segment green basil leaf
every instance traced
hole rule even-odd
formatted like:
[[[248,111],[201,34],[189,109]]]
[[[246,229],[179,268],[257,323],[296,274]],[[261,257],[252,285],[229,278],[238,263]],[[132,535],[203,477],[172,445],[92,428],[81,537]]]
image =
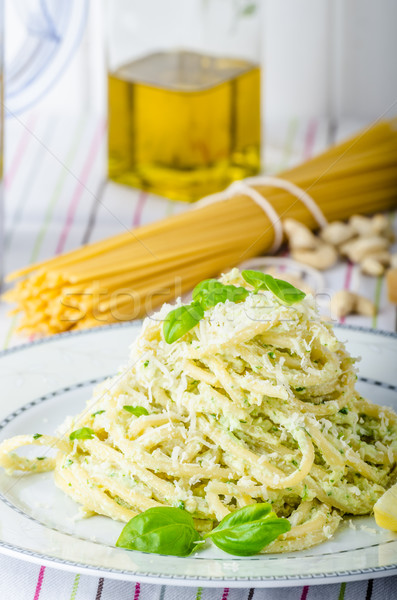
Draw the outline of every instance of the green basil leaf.
[[[145,407],[139,406],[134,407],[130,405],[125,405],[124,404],[123,409],[134,415],[138,417],[142,415],[149,415],[149,413]]]
[[[69,436],[70,441],[71,440],[82,439],[92,439],[94,436],[94,432],[91,428],[85,427],[73,431]]]
[[[131,519],[124,527],[116,543],[118,547],[144,552],[165,554],[179,556],[186,556],[192,553],[202,538],[195,529],[193,519],[189,513],[176,507],[155,507],[147,510]]]
[[[235,511],[224,518],[217,527],[204,536],[210,538],[216,546],[228,553],[239,556],[250,556],[258,553],[266,546],[277,538],[281,534],[290,530],[291,526],[287,519],[277,517],[269,503],[256,503],[258,504],[249,505]]]
[[[246,282],[254,287],[255,294],[261,289],[265,289],[270,291],[278,298],[287,305],[291,305],[302,300],[306,295],[305,293],[289,283],[283,280],[275,278],[270,275],[257,271],[245,270],[241,273]]]
[[[209,294],[217,291],[224,287],[218,280],[214,279],[208,279],[202,281],[198,284],[197,284],[193,290],[192,295],[193,300],[201,304],[204,298]]]
[[[225,285],[214,279],[211,279],[203,281],[196,286],[193,291],[193,299],[201,304],[201,305],[205,310],[219,303],[223,303],[227,300],[235,302],[241,302],[248,296],[249,292],[245,288],[232,285]]]
[[[252,270],[242,270],[241,274],[245,281],[249,284],[254,288],[254,292],[257,293],[261,289],[268,289],[265,280],[265,275],[263,272]]]
[[[306,295],[306,294],[291,284],[283,280],[274,278],[270,275],[265,274],[265,282],[269,290],[283,302],[288,305],[291,305],[302,300]]]
[[[43,434],[37,433],[36,433],[33,435],[33,439],[38,439],[43,436],[41,435]]]
[[[236,303],[241,302],[245,300],[249,294],[249,292],[246,288],[238,286],[230,285],[226,285],[228,286],[225,286],[226,291],[227,299]]]
[[[176,341],[195,326],[204,316],[204,310],[202,306],[196,302],[192,302],[191,304],[178,307],[178,308],[171,311],[168,314],[163,324],[163,330],[165,341],[170,344]]]

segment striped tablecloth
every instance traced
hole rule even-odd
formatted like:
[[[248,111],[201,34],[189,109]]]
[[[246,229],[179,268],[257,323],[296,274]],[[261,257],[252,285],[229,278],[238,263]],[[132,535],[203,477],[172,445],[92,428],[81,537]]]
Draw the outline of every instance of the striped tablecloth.
[[[106,182],[104,175],[106,123],[102,119],[88,115],[74,116],[45,115],[33,112],[22,117],[8,120],[6,129],[5,186],[6,231],[3,258],[5,272],[142,224],[187,209],[185,205]],[[391,600],[397,598],[397,577],[334,585],[270,589],[250,589],[240,590],[174,587],[122,582],[76,574],[33,564],[0,555],[0,600],[218,600],[311,600],[318,597],[324,600]],[[288,123],[269,125],[266,134],[267,146],[265,164],[268,172],[275,172],[297,163],[324,149],[328,145],[327,123],[314,120],[302,121],[291,119]],[[384,278],[373,279],[362,276],[354,265],[340,264],[326,274],[328,290],[352,289],[373,299],[378,307],[378,315],[372,319],[356,316],[346,319],[348,323],[391,330],[396,328],[396,309],[386,302]],[[7,306],[0,303],[0,346],[6,348],[22,342],[15,332],[18,319],[7,317]],[[344,123],[336,133],[337,140],[357,130],[357,123]]]

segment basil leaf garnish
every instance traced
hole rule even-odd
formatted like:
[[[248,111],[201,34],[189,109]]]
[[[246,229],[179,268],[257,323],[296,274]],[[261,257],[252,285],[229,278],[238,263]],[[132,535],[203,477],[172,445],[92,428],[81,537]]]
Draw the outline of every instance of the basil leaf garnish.
[[[36,433],[33,435],[33,439],[38,439],[43,436],[41,435],[43,434],[37,433]]]
[[[163,324],[163,330],[165,341],[170,344],[174,342],[194,327],[204,316],[204,309],[199,303],[193,302],[191,304],[178,307],[178,308],[171,311],[168,314]]]
[[[227,300],[238,302],[245,300],[249,293],[245,288],[232,285],[225,285],[215,279],[209,279],[201,282],[195,287],[192,294],[194,301],[199,302],[205,310],[219,303],[223,303]]]
[[[254,292],[256,293],[261,289],[269,290],[284,303],[288,305],[291,305],[302,300],[306,295],[305,293],[289,283],[283,280],[275,278],[270,275],[257,271],[245,270],[241,273],[246,282],[254,287]]]
[[[242,270],[241,274],[244,280],[254,288],[254,292],[257,293],[261,289],[267,289],[264,278],[265,274],[263,272],[252,270]]]
[[[194,521],[189,513],[176,507],[153,507],[134,517],[125,525],[116,543],[117,547],[145,552],[165,554],[179,556],[186,556],[192,553],[201,537],[194,527]]]
[[[291,284],[283,280],[274,278],[270,275],[265,275],[267,288],[285,304],[291,305],[302,300],[306,295],[306,294]]]
[[[136,407],[129,405],[125,405],[124,404],[123,409],[134,415],[138,417],[142,415],[149,415],[149,413],[146,408],[145,408],[141,406],[136,406]]]
[[[92,439],[94,436],[94,432],[91,428],[85,427],[73,431],[69,436],[70,441],[71,440],[82,439]]]
[[[228,300],[235,302],[241,302],[248,296],[249,292],[245,288],[232,285],[225,285],[214,279],[209,279],[201,282],[193,289],[193,300],[191,304],[182,306],[169,312],[164,322],[163,327],[164,338],[167,343],[172,343],[181,337],[196,325],[204,316],[204,311],[213,306],[221,302]]]
[[[267,545],[273,541],[281,534],[290,530],[291,526],[288,520],[284,518],[278,518],[269,503],[259,503],[246,506],[226,516],[219,524],[216,528],[203,537],[210,538],[216,546],[228,553],[239,556],[250,556],[258,553]]]

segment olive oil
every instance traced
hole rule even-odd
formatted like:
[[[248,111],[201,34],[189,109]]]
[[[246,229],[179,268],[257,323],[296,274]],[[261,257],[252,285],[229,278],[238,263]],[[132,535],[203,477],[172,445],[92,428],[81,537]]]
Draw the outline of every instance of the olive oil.
[[[149,190],[155,193],[179,200],[192,201],[225,187],[233,180],[256,174],[260,166],[260,70],[257,65],[243,60],[208,56],[188,51],[157,52],[124,65],[115,72],[109,74],[108,83],[109,119],[108,156],[109,177],[118,182]]]

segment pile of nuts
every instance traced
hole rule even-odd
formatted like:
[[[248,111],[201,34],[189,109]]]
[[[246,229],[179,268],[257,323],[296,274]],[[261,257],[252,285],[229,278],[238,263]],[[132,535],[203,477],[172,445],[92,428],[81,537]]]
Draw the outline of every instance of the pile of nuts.
[[[397,268],[397,254],[390,254],[390,247],[394,240],[394,236],[389,222],[385,215],[378,214],[372,217],[367,217],[360,215],[353,215],[347,223],[340,221],[335,221],[327,225],[320,231],[318,236],[314,235],[304,224],[292,219],[286,219],[283,224],[285,233],[288,239],[292,257],[296,260],[321,270],[332,267],[337,261],[340,256],[348,258],[351,262],[360,264],[361,271],[366,275],[377,276],[383,275],[387,267]]]
[[[283,224],[285,233],[288,240],[292,258],[319,270],[324,270],[334,266],[340,257],[345,257],[353,263],[360,265],[360,269],[365,275],[374,276],[382,276],[388,268],[397,269],[397,254],[392,254],[390,250],[394,237],[389,221],[385,215],[377,214],[372,217],[353,215],[348,222],[336,221],[329,223],[316,235],[301,223],[293,219],[286,219]],[[371,316],[375,313],[375,306],[370,300],[346,290],[341,290],[334,295],[332,305],[333,311],[339,318],[354,313]]]

